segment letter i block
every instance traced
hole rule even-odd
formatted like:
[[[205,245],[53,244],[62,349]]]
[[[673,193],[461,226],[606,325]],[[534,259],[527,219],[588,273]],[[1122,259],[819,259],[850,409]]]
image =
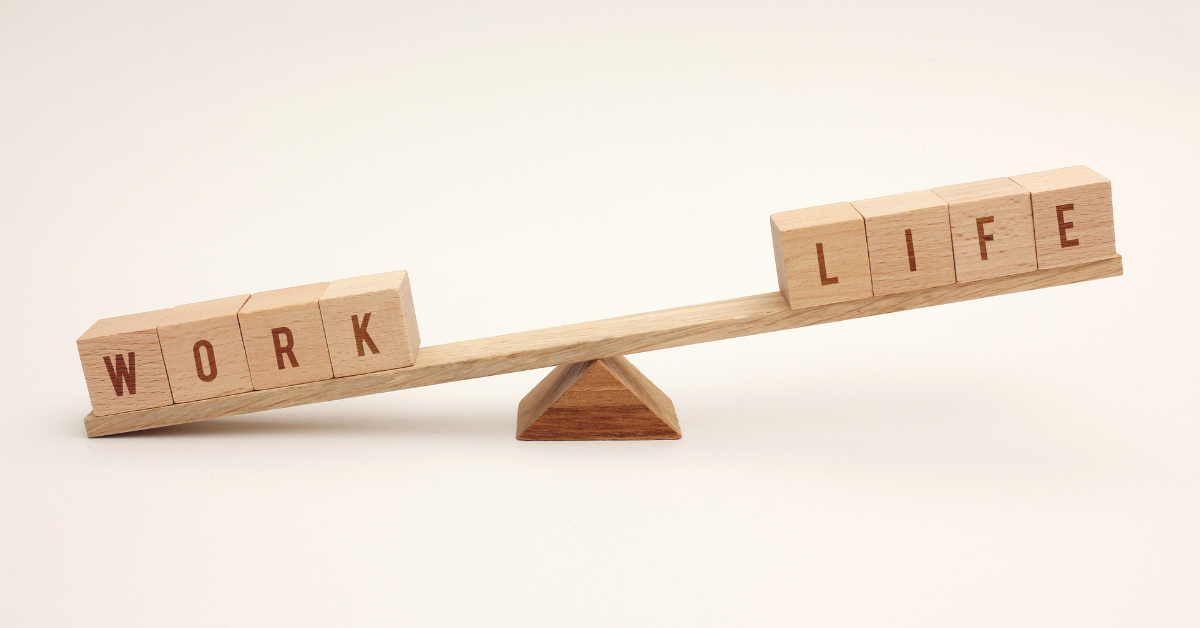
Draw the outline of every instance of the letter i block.
[[[158,326],[158,333],[172,393],[176,403],[181,403],[251,391],[253,388],[238,320],[238,312],[251,295],[243,295],[179,306],[169,311]]]
[[[797,309],[863,298],[872,296],[871,274],[864,223],[860,214],[847,202],[776,213],[771,216],[772,235],[780,290],[792,309]]]
[[[253,386],[256,391],[328,379],[333,377],[318,301],[329,283],[314,284],[257,293],[252,296],[239,311],[238,316]]]
[[[875,295],[880,296],[955,283],[955,268],[947,203],[930,191],[919,191],[854,202],[852,204],[865,220],[873,290]]]
[[[1036,242],[1038,269],[1054,268],[1111,258],[1116,255],[1111,186],[1108,179],[1083,165],[1011,177],[1013,181],[1031,193]]]
[[[1035,271],[1038,265],[1029,192],[1006,177],[943,187],[931,191],[948,203],[952,234],[956,277],[959,282],[972,281]]]
[[[320,300],[320,308],[335,377],[342,377],[414,365],[420,343],[411,291],[407,271],[397,271],[331,282]]]
[[[173,401],[163,360],[156,328],[158,323],[169,310],[148,312],[99,320],[76,341],[95,417],[171,405]]]

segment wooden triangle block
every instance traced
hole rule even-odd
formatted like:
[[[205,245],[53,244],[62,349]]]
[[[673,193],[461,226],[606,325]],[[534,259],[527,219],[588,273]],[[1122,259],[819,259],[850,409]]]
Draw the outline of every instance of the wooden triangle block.
[[[670,399],[623,356],[558,366],[520,402],[518,414],[517,438],[521,440],[642,440],[679,439],[681,435],[674,407]]]

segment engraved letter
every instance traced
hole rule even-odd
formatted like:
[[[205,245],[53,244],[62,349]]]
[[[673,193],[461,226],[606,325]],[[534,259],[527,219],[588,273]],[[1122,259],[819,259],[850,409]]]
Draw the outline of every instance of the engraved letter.
[[[286,353],[293,368],[300,366],[293,352],[293,338],[292,333],[288,327],[281,327],[272,329],[272,334],[277,360],[278,369],[282,370],[286,368],[283,357]],[[286,336],[286,345],[281,347],[280,340],[280,336]]]
[[[135,352],[128,352],[128,365],[123,356],[119,354],[115,356],[115,360],[116,364],[115,369],[112,361],[107,355],[103,358],[115,392],[118,397],[123,396],[122,380],[131,395],[136,394]]]
[[[1074,239],[1068,240],[1066,233],[1067,229],[1073,228],[1073,222],[1064,222],[1064,212],[1074,210],[1073,203],[1072,204],[1058,205],[1056,208],[1060,238],[1061,247],[1069,247],[1079,245],[1078,239]]]
[[[368,312],[362,318],[361,327],[357,315],[352,315],[352,322],[358,354],[361,357],[365,355],[363,344],[365,342],[373,354],[378,354],[379,350],[366,330],[372,313]]]
[[[977,218],[977,229],[979,244],[981,260],[988,261],[988,256],[986,242],[993,241],[995,236],[989,234],[985,234],[984,229],[984,224],[994,222],[994,216]]]
[[[828,277],[826,271],[826,266],[823,251],[823,247],[821,243],[817,243],[816,248],[820,277],[821,281],[821,285],[830,285],[838,283],[838,277]]]
[[[910,272],[916,271],[917,267],[915,257],[915,253],[911,229],[906,229],[905,234],[907,246],[908,259]]]
[[[217,365],[215,359],[215,353],[212,344],[206,340],[199,340],[194,344],[193,351],[197,375],[202,382],[211,382],[217,377]],[[208,360],[211,367],[211,373],[205,375],[200,349],[205,348],[207,352]]]

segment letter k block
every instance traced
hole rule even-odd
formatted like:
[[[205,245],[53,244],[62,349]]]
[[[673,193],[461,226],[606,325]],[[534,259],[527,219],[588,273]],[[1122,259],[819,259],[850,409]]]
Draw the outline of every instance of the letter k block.
[[[333,375],[318,301],[329,283],[320,283],[290,288],[255,293],[237,313],[254,390],[262,390],[328,379],[332,379]]]
[[[328,349],[335,377],[343,377],[414,365],[420,343],[410,285],[407,271],[391,272],[331,282],[319,302],[328,344]]]

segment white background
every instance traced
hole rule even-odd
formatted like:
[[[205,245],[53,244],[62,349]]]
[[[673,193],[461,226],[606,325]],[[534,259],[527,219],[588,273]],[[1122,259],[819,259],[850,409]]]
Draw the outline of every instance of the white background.
[[[494,3],[0,2],[0,580],[0,625],[13,626],[417,625],[422,626],[1194,626],[1200,623],[1200,423],[1196,405],[1200,138],[1200,12],[1197,3],[958,3],[929,4],[632,2]],[[676,403],[685,438],[675,442],[528,443],[514,440],[516,405],[545,369],[89,441],[81,425],[89,404],[74,341],[96,319],[224,296],[399,269],[410,271],[425,346],[777,290],[767,217],[773,212],[1085,163],[1111,179],[1125,277],[631,357]]]

